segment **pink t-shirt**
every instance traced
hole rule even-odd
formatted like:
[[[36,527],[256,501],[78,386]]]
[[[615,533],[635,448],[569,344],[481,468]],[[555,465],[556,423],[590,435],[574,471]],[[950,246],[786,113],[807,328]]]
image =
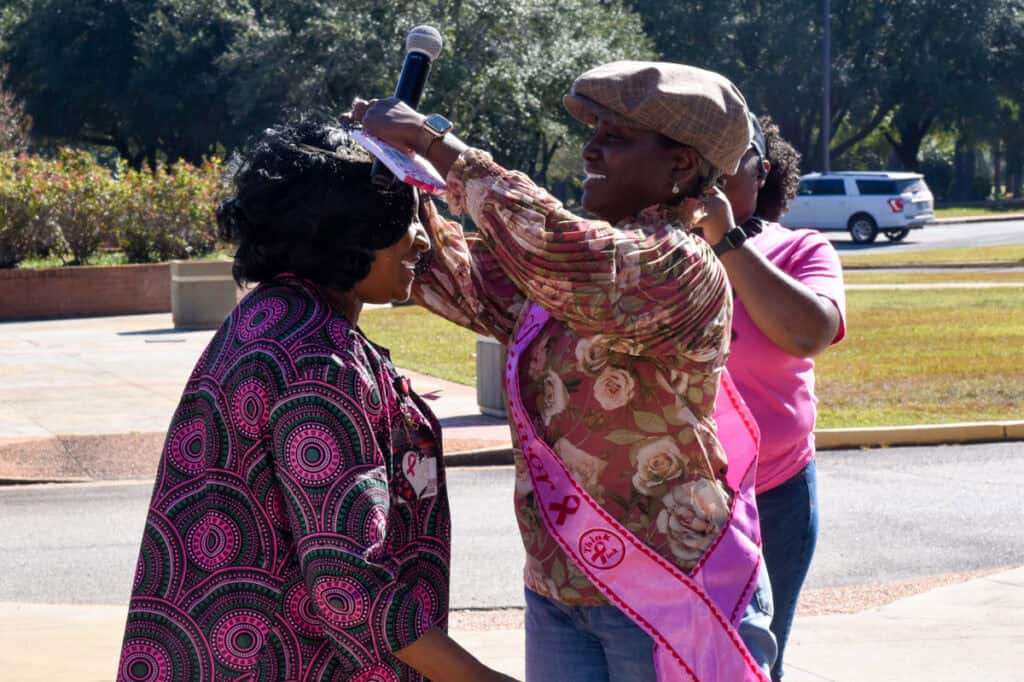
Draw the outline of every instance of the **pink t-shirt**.
[[[814,390],[814,360],[790,356],[766,337],[752,321],[741,300],[737,296],[735,303],[732,346],[727,366],[737,386],[760,427],[762,439],[758,460],[757,491],[762,492],[781,484],[801,470],[814,457],[814,433],[817,400]],[[845,334],[845,296],[840,260],[830,242],[818,232],[809,230],[790,230],[776,223],[762,223],[763,231],[746,242],[762,253],[769,261],[816,293],[833,301],[840,312],[840,327],[832,343],[838,342]]]

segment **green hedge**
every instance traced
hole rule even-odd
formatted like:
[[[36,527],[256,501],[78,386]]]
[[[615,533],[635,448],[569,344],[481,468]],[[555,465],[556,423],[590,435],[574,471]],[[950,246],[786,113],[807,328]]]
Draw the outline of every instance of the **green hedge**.
[[[197,167],[184,162],[137,171],[120,162],[112,169],[99,163],[85,150],[60,149],[56,158],[28,155],[0,154],[0,268],[11,268],[27,258],[57,256],[66,264],[84,264],[104,246],[115,246],[124,252],[129,262],[148,262],[203,256],[216,248],[215,207],[224,194],[222,161],[214,158]]]

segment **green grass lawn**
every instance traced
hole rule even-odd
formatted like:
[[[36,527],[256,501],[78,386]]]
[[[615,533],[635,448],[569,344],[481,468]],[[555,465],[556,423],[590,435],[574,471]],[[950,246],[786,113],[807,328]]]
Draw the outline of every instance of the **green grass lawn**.
[[[85,265],[96,266],[104,266],[123,265],[128,264],[128,260],[124,253],[119,251],[99,252],[86,260]],[[64,262],[60,257],[51,255],[52,256],[30,258],[23,260],[18,263],[18,267],[22,269],[44,269],[64,267]]]
[[[839,254],[844,268],[869,267],[897,267],[920,266],[954,263],[960,264],[997,263],[1009,265],[1024,265],[1024,245],[998,246],[969,248],[941,249],[891,253],[854,255],[848,254]]]
[[[109,266],[130,264],[124,252],[117,250],[102,250],[87,259],[83,265],[92,266]],[[23,260],[18,263],[17,267],[21,269],[45,269],[67,267],[62,259],[54,254],[43,257],[34,257]],[[234,250],[230,245],[222,245],[210,253],[193,259],[194,260],[221,260],[233,258]]]
[[[880,270],[848,270],[844,272],[844,280],[848,284],[911,284],[946,283],[1024,282],[1024,268],[1011,270],[995,270],[965,271],[954,269],[940,271],[918,272],[909,271],[905,272],[895,272]]]
[[[467,385],[475,385],[475,334],[426,311],[416,306],[400,306],[387,309],[364,310],[360,315],[359,325],[371,340],[391,351],[392,360],[397,366]]]
[[[848,295],[848,334],[843,342],[820,355],[817,362],[820,426],[824,428],[1017,419],[1024,419],[1024,291],[1013,289],[943,289],[937,290],[850,291]],[[471,386],[475,381],[475,335],[414,306],[365,311],[359,322],[370,338],[390,349],[397,365]]]
[[[939,290],[849,291],[848,296],[848,338],[819,356],[817,365],[820,424],[821,428],[1010,419],[1024,419],[1024,292],[1016,289],[945,289]]]
[[[1024,213],[1024,206],[1004,206],[1000,207],[957,207],[939,208],[935,210],[936,218],[969,217],[997,216],[1009,213]]]

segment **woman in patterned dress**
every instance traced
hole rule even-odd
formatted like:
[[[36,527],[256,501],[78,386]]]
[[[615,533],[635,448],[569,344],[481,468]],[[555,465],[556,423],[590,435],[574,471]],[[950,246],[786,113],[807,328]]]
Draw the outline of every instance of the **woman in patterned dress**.
[[[509,345],[534,303],[547,311],[551,318],[527,348],[519,365],[519,383],[532,427],[601,508],[663,558],[686,572],[695,568],[727,522],[732,495],[724,482],[727,463],[712,416],[728,348],[732,309],[728,280],[713,248],[734,225],[728,204],[715,182],[724,173],[733,173],[751,141],[747,110],[742,94],[721,75],[677,64],[618,61],[592,69],[578,78],[564,103],[571,115],[594,128],[584,149],[583,207],[597,219],[578,217],[522,173],[501,168],[486,152],[468,146],[435,122],[393,98],[355,102],[351,116],[372,133],[396,147],[419,152],[446,178],[449,211],[470,214],[480,233],[466,236],[457,222],[444,220],[427,201],[420,210],[435,250],[429,271],[414,284],[414,300],[456,323]],[[654,680],[653,639],[602,594],[566,553],[544,524],[520,445],[524,436],[512,425],[516,472],[515,507],[526,551],[526,680],[570,682]],[[745,580],[759,585],[738,629],[757,666],[766,674],[775,656],[767,576],[755,566]],[[697,223],[718,238],[705,241],[692,230]],[[693,645],[700,649],[701,633],[694,632]]]
[[[385,194],[370,183],[370,161],[343,130],[309,118],[297,124],[269,129],[242,157],[234,175],[236,195],[217,210],[222,236],[238,243],[233,273],[239,281],[258,283],[223,323],[193,370],[172,421],[161,458],[138,561],[117,678],[121,680],[227,681],[357,680],[361,682],[510,679],[483,666],[447,636],[450,522],[438,421],[391,364],[387,351],[370,342],[357,325],[362,304],[408,299],[419,259],[429,245],[417,215],[417,198],[408,186]]]

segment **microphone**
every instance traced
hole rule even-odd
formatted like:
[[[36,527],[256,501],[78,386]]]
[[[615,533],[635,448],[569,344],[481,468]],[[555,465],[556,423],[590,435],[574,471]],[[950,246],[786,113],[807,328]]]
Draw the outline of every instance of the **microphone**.
[[[443,45],[442,37],[436,28],[426,25],[414,27],[406,36],[406,54],[394,96],[414,108],[418,107],[427,79],[432,61],[438,57]],[[374,185],[385,188],[390,187],[395,179],[393,175],[379,160],[375,160],[371,172],[371,178]]]

